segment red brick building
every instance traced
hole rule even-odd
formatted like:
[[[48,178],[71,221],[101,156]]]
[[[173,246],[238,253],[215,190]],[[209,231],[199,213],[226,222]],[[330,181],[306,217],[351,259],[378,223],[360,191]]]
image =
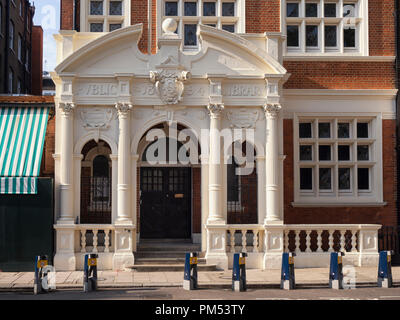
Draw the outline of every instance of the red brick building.
[[[92,103],[100,106],[101,101],[80,98],[86,88],[78,84],[95,73],[83,60],[108,61],[118,71],[117,49],[108,55],[97,51],[102,44],[105,52],[118,44],[109,33],[115,34],[116,39],[134,25],[141,24],[138,47],[145,62],[163,55],[164,34],[182,39],[180,50],[195,63],[199,61],[192,57],[216,50],[212,39],[225,39],[225,53],[214,59],[226,68],[226,72],[213,77],[195,70],[191,85],[200,85],[200,79],[208,79],[212,87],[215,83],[220,86],[223,109],[221,127],[255,128],[261,131],[268,127],[269,113],[252,118],[249,96],[259,96],[256,82],[250,84],[249,72],[256,69],[256,62],[235,57],[235,43],[247,46],[248,51],[263,53],[269,62],[280,70],[282,78],[271,77],[272,71],[265,72],[265,95],[268,105],[279,105],[276,129],[278,134],[277,145],[272,147],[264,137],[254,142],[256,149],[257,174],[235,179],[230,166],[222,167],[221,204],[218,204],[227,225],[249,225],[248,233],[253,234],[253,245],[257,242],[254,225],[279,221],[285,225],[297,225],[285,233],[285,247],[301,246],[322,248],[328,244],[328,236],[322,235],[324,227],[316,235],[312,226],[302,229],[298,225],[377,224],[390,228],[399,226],[397,203],[397,176],[396,97],[397,93],[395,0],[339,0],[143,0],[103,1],[61,0],[61,28],[59,40],[65,50],[53,78],[57,86],[70,85],[73,89],[56,97],[61,103],[71,103],[82,106]],[[208,178],[213,179],[213,173],[204,178],[202,166],[192,166],[190,173],[190,239],[202,243],[202,250],[206,251],[206,225],[213,206],[206,195]],[[144,236],[141,232],[143,215],[143,170],[145,166],[138,147],[138,162],[131,168],[137,172],[132,178],[135,190],[134,209],[130,210],[138,239]],[[130,95],[133,108],[141,108],[147,103],[134,86],[139,76],[133,75]],[[339,235],[341,245],[351,237],[346,230]],[[112,146],[102,142],[111,164]],[[94,146],[82,148],[83,163]],[[265,162],[270,173],[265,174],[260,168]],[[206,105],[199,95],[196,105]],[[268,165],[269,161],[276,161],[273,171]],[[79,62],[86,73],[78,74]],[[73,43],[72,50],[67,46],[65,38]],[[177,102],[177,106],[190,109],[186,104]],[[277,181],[268,180],[276,173]],[[301,234],[297,240],[296,230],[301,230]],[[245,78],[244,83],[231,84]],[[132,123],[139,119],[132,116]],[[136,140],[132,131],[131,141]],[[268,150],[275,150],[273,157]],[[79,217],[74,210],[72,217]],[[210,101],[215,97],[210,92]],[[240,109],[241,117],[235,113]]]

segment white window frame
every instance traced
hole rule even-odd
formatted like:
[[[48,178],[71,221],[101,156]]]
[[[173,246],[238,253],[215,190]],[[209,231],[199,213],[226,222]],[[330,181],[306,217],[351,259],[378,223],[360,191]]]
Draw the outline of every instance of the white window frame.
[[[323,204],[335,206],[354,204],[369,204],[373,203],[378,204],[383,202],[382,159],[382,118],[381,114],[350,114],[338,117],[337,114],[318,114],[296,113],[294,117],[293,135],[294,139],[294,205],[315,204]],[[307,168],[313,168],[312,185],[312,190],[300,190],[300,168]],[[331,168],[331,190],[319,190],[319,168],[327,167]],[[357,174],[358,168],[364,168],[369,167],[369,190],[358,190],[357,187],[358,178]],[[338,181],[338,176],[339,168],[350,168],[350,190],[339,190]],[[312,138],[299,138],[299,122],[312,122]],[[318,122],[331,122],[331,138],[318,138]],[[338,138],[337,133],[337,124],[340,122],[350,122],[350,138]],[[320,161],[318,154],[318,145],[327,145],[331,145],[331,161]],[[350,161],[338,161],[338,145],[350,145]],[[357,138],[357,122],[369,122],[369,134],[368,138]],[[357,160],[357,145],[369,145],[369,161]],[[300,161],[300,145],[312,145],[312,160],[306,160]]]
[[[109,24],[121,24],[122,29],[123,28],[131,25],[131,0],[121,0],[122,4],[122,15],[109,15],[109,3],[112,1],[119,1],[117,0],[95,0],[103,2],[103,15],[90,15],[90,0],[81,0],[80,11],[80,32],[90,32],[90,23],[103,23],[103,32],[109,32]]]
[[[299,47],[288,47],[286,40],[284,43],[284,55],[297,57],[318,55],[319,56],[340,56],[344,55],[349,56],[369,56],[368,35],[368,0],[281,0],[281,29],[283,34],[286,35],[286,29],[287,25],[299,25]],[[355,23],[356,27],[355,42],[355,48],[344,48],[344,38],[343,33],[345,22],[350,23]],[[325,47],[324,34],[325,25],[337,25],[337,47]],[[306,25],[318,25],[318,47],[306,47]],[[343,18],[343,3],[354,3],[356,6],[356,18]],[[318,8],[318,17],[305,17],[305,3],[319,3]],[[286,3],[299,3],[299,17],[286,17]],[[324,3],[336,3],[337,17],[335,18],[332,17],[324,18]]]
[[[216,29],[222,29],[222,24],[231,24],[235,25],[235,33],[245,33],[245,0],[167,0],[157,0],[157,34],[158,38],[163,33],[162,28],[162,22],[168,18],[172,18],[176,20],[178,25],[178,35],[184,39],[184,24],[216,24]],[[165,16],[165,2],[169,1],[174,1],[178,2],[178,16]],[[231,17],[226,16],[222,16],[222,2],[235,2],[235,16]],[[184,2],[197,2],[197,16],[184,16]],[[216,2],[216,16],[203,16],[203,2]],[[197,51],[199,48],[199,41],[197,40],[197,46],[184,46],[184,50],[193,50]]]

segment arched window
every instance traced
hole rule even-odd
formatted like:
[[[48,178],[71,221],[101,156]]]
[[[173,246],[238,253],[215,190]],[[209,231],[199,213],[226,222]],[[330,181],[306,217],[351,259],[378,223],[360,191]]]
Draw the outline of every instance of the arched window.
[[[97,156],[93,159],[93,177],[109,177],[109,161],[105,156],[101,155]]]

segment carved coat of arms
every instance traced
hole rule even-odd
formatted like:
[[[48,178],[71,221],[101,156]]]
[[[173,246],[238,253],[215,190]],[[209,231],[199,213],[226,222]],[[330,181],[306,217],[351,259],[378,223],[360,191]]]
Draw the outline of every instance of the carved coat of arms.
[[[166,104],[176,104],[182,100],[182,96],[184,91],[184,81],[188,80],[191,76],[190,72],[185,71],[163,70],[161,72],[155,71],[150,71],[150,79],[152,83],[154,83],[161,100]]]

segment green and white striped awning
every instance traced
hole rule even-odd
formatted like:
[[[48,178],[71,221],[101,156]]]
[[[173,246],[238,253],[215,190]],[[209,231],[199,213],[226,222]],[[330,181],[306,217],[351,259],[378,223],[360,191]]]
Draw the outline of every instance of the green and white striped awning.
[[[49,108],[17,107],[11,107],[7,108],[0,108],[0,194],[37,194],[37,178],[39,174],[49,111]]]

